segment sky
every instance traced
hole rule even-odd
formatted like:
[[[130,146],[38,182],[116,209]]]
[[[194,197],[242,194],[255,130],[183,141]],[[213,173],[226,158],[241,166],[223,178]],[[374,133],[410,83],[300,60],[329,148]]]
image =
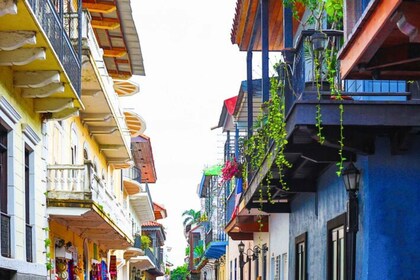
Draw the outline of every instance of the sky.
[[[173,249],[168,253],[169,261],[176,267],[184,263],[185,249],[187,245],[183,232],[183,221],[182,212],[189,209],[200,210],[200,202],[196,192],[204,168],[222,162],[222,138],[220,129],[211,130],[218,122],[224,100],[238,94],[241,81],[246,79],[246,60],[245,53],[239,51],[238,46],[231,43],[230,36],[235,10],[236,0],[215,0],[211,1],[189,0],[166,1],[162,0],[132,0],[131,4],[143,54],[146,76],[133,78],[140,86],[140,93],[122,101],[124,107],[134,110],[145,120],[147,128],[144,134],[150,136],[157,175],[157,183],[149,185],[153,202],[163,204],[167,210],[168,218],[159,221],[166,227],[166,245]]]

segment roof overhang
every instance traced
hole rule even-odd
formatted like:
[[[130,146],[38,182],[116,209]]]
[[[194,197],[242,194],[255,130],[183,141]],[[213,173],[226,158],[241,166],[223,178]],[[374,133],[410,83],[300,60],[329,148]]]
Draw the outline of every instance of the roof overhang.
[[[129,260],[133,267],[134,267],[141,270],[146,270],[150,269],[155,268],[155,266],[151,259],[147,256],[146,255],[144,256],[140,256],[134,257]]]
[[[51,206],[47,207],[47,211],[49,218],[78,234],[84,238],[88,238],[109,249],[125,249],[132,246],[133,240],[122,231],[119,227],[115,225],[113,221],[94,204],[92,204],[90,208],[82,208]]]
[[[167,213],[166,208],[162,207],[164,206],[156,203],[153,203],[155,218],[156,220],[163,219],[167,217]]]
[[[132,138],[131,141],[132,152],[135,164],[135,165],[141,172],[141,177],[142,183],[156,183],[157,178],[154,161],[152,148],[150,138],[145,135],[139,135],[139,136]]]
[[[340,69],[342,77],[346,79],[370,79],[403,80],[416,80],[420,79],[420,19],[417,14],[420,9],[420,2],[416,1],[391,0],[387,1],[373,0],[369,3],[364,12],[354,27],[339,55],[340,63]]]
[[[129,247],[124,251],[123,256],[125,260],[130,260],[137,257],[142,256],[144,256],[144,251],[138,248],[133,247]]]
[[[232,44],[237,44],[241,51],[249,51],[247,50],[261,51],[262,47],[261,36],[261,17],[260,0],[237,0],[236,9],[231,34],[231,40]],[[281,50],[284,49],[283,34],[283,1],[269,0],[268,6],[269,16],[269,51]],[[303,6],[299,5],[297,9],[300,16],[303,14],[304,8]],[[293,27],[295,32],[299,24],[295,24],[294,23]]]
[[[85,0],[83,0],[83,7],[88,9],[92,15],[92,19],[104,24],[94,26],[96,37],[101,48],[104,48],[104,60],[110,75],[115,78],[127,79],[134,75],[145,75],[143,60],[139,39],[132,13],[130,0],[103,0],[99,3],[89,3]],[[109,22],[113,23],[112,28],[103,28],[104,25]]]
[[[129,196],[130,202],[137,215],[138,216],[141,223],[152,220],[154,220],[154,213],[152,201],[149,193],[147,192],[142,192]]]
[[[269,223],[268,214],[259,210],[255,208],[247,209],[245,205],[244,201],[241,201],[239,207],[238,214],[231,219],[225,228],[225,232],[234,240],[253,240],[253,233],[264,232],[268,232],[269,228]]]
[[[130,137],[135,137],[140,136],[144,132],[146,128],[146,124],[144,120],[141,116],[134,112],[129,110],[124,110],[124,113],[126,124],[130,132]]]
[[[141,185],[136,181],[127,177],[123,176],[123,181],[124,189],[126,190],[127,194],[131,196],[139,193],[140,191],[141,193]]]

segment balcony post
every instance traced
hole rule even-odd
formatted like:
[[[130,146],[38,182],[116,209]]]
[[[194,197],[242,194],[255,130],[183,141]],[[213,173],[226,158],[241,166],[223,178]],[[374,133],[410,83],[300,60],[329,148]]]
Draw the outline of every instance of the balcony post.
[[[269,70],[268,60],[269,50],[269,10],[268,6],[269,6],[268,0],[261,0],[261,24],[262,28],[261,28],[262,56],[262,101],[263,103],[269,100],[270,89]]]

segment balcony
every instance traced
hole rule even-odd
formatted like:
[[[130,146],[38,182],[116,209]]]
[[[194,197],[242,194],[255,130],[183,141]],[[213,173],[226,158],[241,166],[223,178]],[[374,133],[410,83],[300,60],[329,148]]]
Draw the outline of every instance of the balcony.
[[[209,259],[217,259],[224,255],[226,252],[227,240],[225,232],[221,230],[217,231],[213,231],[213,229],[209,229],[211,230],[206,233],[205,241],[206,245],[206,249],[204,253],[204,256]]]
[[[117,85],[116,88],[113,80],[109,75],[108,71],[103,58],[104,52],[98,43],[92,25],[94,21],[88,12],[84,10],[82,20],[82,54],[83,65],[82,67],[81,98],[86,107],[80,115],[81,120],[88,128],[91,135],[94,136],[100,147],[101,152],[105,155],[109,163],[113,164],[117,168],[128,168],[131,159],[130,144],[130,132],[127,126],[126,118],[120,107],[119,99],[116,90],[120,90]]]
[[[342,76],[348,79],[376,79],[419,80],[420,76],[419,36],[420,20],[418,16],[418,12],[420,5],[419,1],[381,1],[376,0],[370,1],[362,14],[357,13],[354,8],[355,4],[351,4],[347,7],[345,17],[349,33],[340,55],[341,63],[341,72]]]
[[[136,167],[133,167],[125,169],[122,170],[123,180],[124,187],[128,194],[129,195],[134,195],[140,192],[141,192],[141,171]]]
[[[137,183],[140,190],[140,192],[129,196],[130,203],[136,214],[140,223],[144,223],[145,222],[154,220],[154,211],[152,199],[150,193],[148,184],[141,184]],[[126,177],[124,177],[124,185],[125,187],[127,182]]]
[[[65,1],[37,0],[19,1],[5,0],[0,7],[0,36],[7,39],[0,42],[0,66],[10,66],[14,77],[14,87],[22,91],[22,97],[31,100],[34,105],[34,112],[44,114],[48,118],[62,119],[76,112],[83,106],[80,99],[81,81],[81,42],[78,35],[80,31],[80,9],[75,12],[67,13],[62,9]]]
[[[248,173],[255,174],[248,182],[248,188],[244,194],[244,205],[248,208],[260,208],[261,202],[263,211],[269,213],[290,213],[290,201],[294,194],[304,192],[316,192],[316,179],[326,168],[340,161],[339,151],[340,129],[340,111],[339,106],[343,104],[343,134],[344,138],[343,157],[347,160],[355,160],[358,155],[368,155],[374,152],[374,141],[377,135],[388,136],[391,140],[391,153],[396,154],[400,153],[407,149],[412,129],[419,126],[420,120],[420,103],[411,92],[406,91],[404,82],[390,81],[381,81],[382,89],[377,89],[373,86],[371,91],[358,89],[357,84],[372,84],[376,81],[343,81],[342,95],[344,99],[340,100],[331,95],[329,89],[320,89],[321,100],[317,98],[318,93],[314,84],[312,77],[310,60],[304,50],[304,42],[314,31],[308,30],[302,32],[295,49],[291,50],[284,50],[286,60],[289,64],[290,73],[279,78],[290,76],[290,86],[286,86],[284,95],[286,116],[285,117],[288,144],[285,147],[284,153],[286,158],[292,166],[282,171],[283,180],[287,183],[289,190],[284,190],[281,184],[279,170],[273,163],[274,157],[267,156],[259,168]],[[319,141],[316,116],[319,107],[322,115],[322,135],[326,138],[322,146]],[[276,147],[270,140],[266,148],[266,155],[274,153]],[[340,32],[334,31],[324,31],[331,38],[341,36]],[[266,176],[270,170],[273,176],[270,180]],[[275,204],[267,203],[269,200],[276,202]]]
[[[66,226],[76,232],[83,233],[84,235],[97,241],[101,244],[110,249],[124,249],[131,246],[132,237],[127,235],[131,230],[131,222],[128,215],[120,203],[110,191],[105,186],[105,182],[97,176],[90,162],[83,165],[51,165],[47,167],[48,176],[47,197],[47,210],[49,217]]]

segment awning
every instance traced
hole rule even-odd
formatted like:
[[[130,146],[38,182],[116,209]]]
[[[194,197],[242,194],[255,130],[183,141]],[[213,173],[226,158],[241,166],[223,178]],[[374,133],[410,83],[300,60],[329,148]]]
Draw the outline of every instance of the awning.
[[[226,253],[226,251],[227,241],[216,241],[210,243],[204,254],[206,258],[211,259],[218,259]]]

